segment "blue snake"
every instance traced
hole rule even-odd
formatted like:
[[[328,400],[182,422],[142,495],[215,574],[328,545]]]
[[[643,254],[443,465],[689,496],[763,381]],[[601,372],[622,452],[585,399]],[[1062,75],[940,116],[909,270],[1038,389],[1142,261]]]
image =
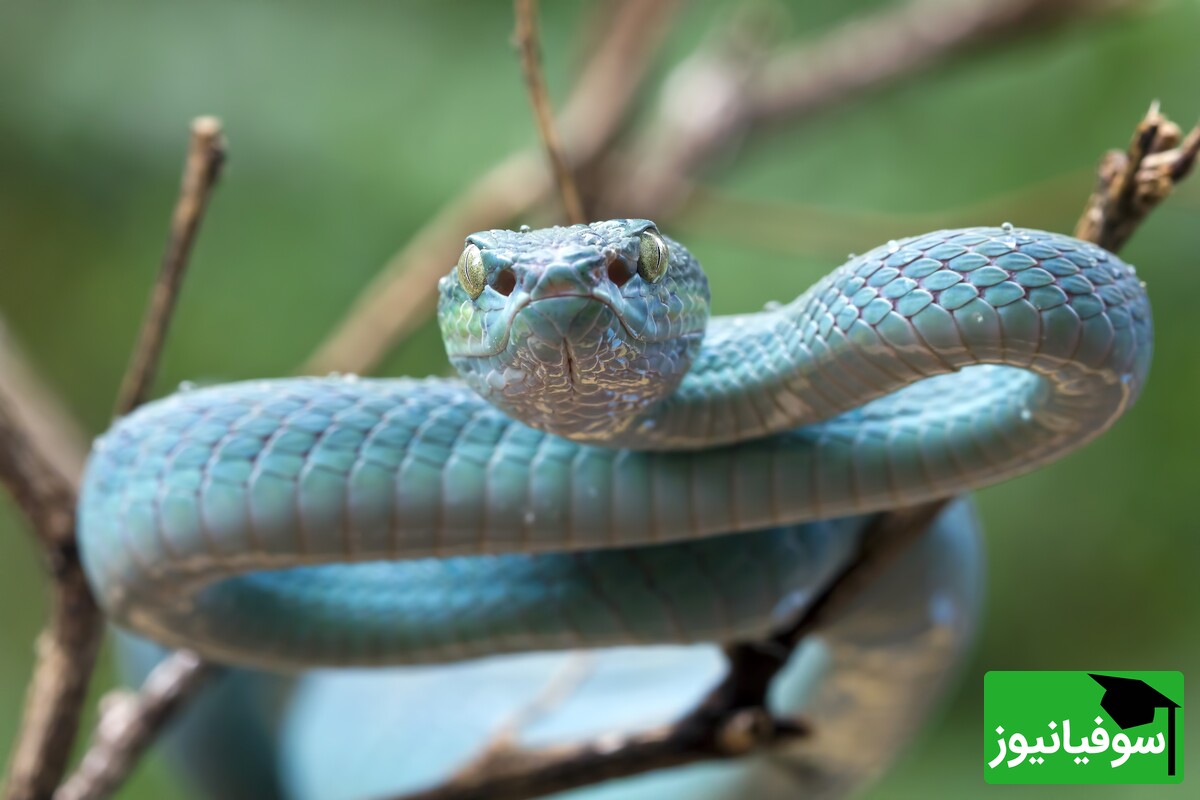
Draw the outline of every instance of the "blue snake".
[[[463,765],[575,657],[563,651],[595,650],[572,691],[517,732],[526,741],[555,741],[668,719],[701,694],[721,669],[712,644],[761,637],[796,615],[849,557],[869,513],[951,496],[1033,469],[1091,440],[1132,405],[1147,375],[1153,338],[1148,300],[1134,269],[1098,246],[1056,234],[1007,226],[942,231],[890,243],[853,258],[792,301],[749,314],[709,318],[708,282],[696,258],[646,220],[616,220],[561,228],[471,234],[456,266],[440,281],[438,315],[448,355],[461,379],[293,378],[233,383],[177,393],[131,413],[96,442],[85,473],[79,511],[80,550],[97,598],[116,624],[152,641],[239,666],[183,730],[198,780],[217,796],[361,797],[421,788]],[[778,708],[815,717],[821,735],[790,753],[678,770],[569,794],[573,797],[791,797],[798,779],[816,794],[848,792],[879,771],[948,676],[969,633],[981,578],[975,525],[968,505],[944,513],[926,538],[843,619],[796,653],[779,682]]]

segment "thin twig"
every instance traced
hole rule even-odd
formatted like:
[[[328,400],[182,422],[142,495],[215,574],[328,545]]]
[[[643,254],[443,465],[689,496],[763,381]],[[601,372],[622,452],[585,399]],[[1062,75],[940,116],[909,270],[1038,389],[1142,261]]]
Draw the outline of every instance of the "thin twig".
[[[38,640],[36,661],[16,746],[11,757],[4,795],[7,800],[43,800],[52,796],[66,769],[103,631],[102,618],[83,571],[75,539],[76,477],[66,478],[53,467],[44,447],[27,433],[29,429],[10,411],[9,404],[0,397],[0,478],[12,494],[38,536],[54,582],[51,618]],[[223,156],[219,124],[213,118],[200,118],[192,124],[192,139],[163,265],[115,408],[118,415],[128,412],[145,399],[153,378],[188,257]],[[125,774],[114,768],[104,774],[116,785]]]
[[[810,726],[802,720],[774,718],[766,709],[767,690],[800,640],[833,620],[871,581],[922,535],[933,518],[922,513],[921,518],[905,518],[906,525],[895,527],[891,521],[876,517],[862,534],[856,554],[817,596],[795,622],[763,641],[736,643],[726,648],[730,666],[724,679],[694,708],[669,725],[629,735],[607,736],[570,745],[530,750],[511,747],[486,748],[483,756],[437,787],[397,797],[395,800],[524,800],[617,778],[707,760],[737,757],[774,748],[812,734]]]
[[[1093,171],[1086,168],[1067,172],[979,200],[932,211],[887,211],[822,205],[739,194],[708,185],[688,187],[688,198],[672,228],[684,232],[695,230],[741,236],[766,249],[782,253],[810,256],[818,254],[840,257],[863,246],[864,242],[900,239],[919,231],[971,226],[982,220],[1002,220],[1019,215],[1037,228],[1039,220],[1048,222],[1078,203],[1080,187],[1093,177]]]
[[[520,55],[521,67],[534,116],[545,151],[555,177],[566,217],[571,224],[587,222],[586,216],[575,179],[567,160],[557,131],[540,60],[540,44],[537,19],[537,0],[514,0],[514,10],[516,21],[515,36]]]
[[[48,797],[65,771],[102,633],[102,620],[86,582],[74,544],[75,476],[66,477],[51,460],[55,445],[36,436],[40,427],[16,409],[32,407],[38,397],[48,393],[36,380],[30,370],[21,369],[24,378],[9,370],[0,372],[0,479],[32,527],[55,589],[51,599],[50,621],[37,640],[34,673],[27,691],[21,724],[9,763],[2,796],[11,800],[37,800]],[[10,366],[17,364],[19,356],[7,351],[2,360]],[[29,398],[18,397],[25,390],[33,392]]]
[[[44,457],[39,445],[28,433],[6,396],[7,387],[0,388],[0,429],[0,479],[32,526],[45,552],[51,559],[51,573],[56,572],[59,565],[55,562],[68,557],[74,538],[74,511],[75,493],[71,483]]]
[[[2,795],[9,800],[41,800],[50,796],[66,768],[102,635],[102,618],[89,590],[74,544],[75,492],[70,482],[54,468],[11,411],[8,402],[0,396],[0,476],[35,531],[54,584],[50,620],[37,640],[35,665]]]
[[[200,117],[192,122],[190,146],[184,168],[181,189],[172,217],[168,239],[158,278],[145,313],[138,340],[119,392],[115,410],[115,416],[124,415],[145,401],[151,389],[182,281],[204,212],[221,170],[225,152],[219,121],[212,117]]]
[[[855,555],[794,621],[762,640],[732,643],[725,648],[729,666],[725,676],[695,708],[671,725],[636,734],[600,738],[570,745],[532,750],[509,746],[485,749],[482,756],[436,787],[398,797],[394,800],[524,800],[647,771],[768,750],[812,733],[807,724],[773,718],[767,710],[767,695],[774,678],[787,663],[795,648],[806,638],[834,620],[874,578],[919,539],[952,500],[945,499],[873,515],[867,524]],[[1145,180],[1145,186],[1132,192],[1134,197],[1161,190],[1162,174],[1169,175],[1173,184],[1187,174],[1196,156],[1199,135],[1194,130],[1178,148],[1179,136],[1155,147],[1144,120],[1130,152],[1160,153],[1162,163],[1142,169],[1130,168],[1126,180]],[[1105,219],[1114,229],[1135,228],[1146,215],[1136,204],[1107,204]],[[1152,127],[1161,132],[1171,124],[1152,107]]]
[[[193,121],[188,152],[160,272],[144,316],[141,331],[121,388],[115,414],[119,416],[128,413],[145,401],[150,391],[196,237],[226,156],[225,143],[219,121],[212,117],[199,117]],[[213,669],[192,652],[178,650],[158,665],[138,692],[114,704],[115,712],[103,718],[76,773],[64,784],[65,798],[99,798],[109,796],[124,780],[140,755],[183,702],[198,690]]]
[[[90,746],[75,773],[54,793],[54,800],[101,800],[111,796],[177,711],[197,693],[215,669],[190,651],[177,651],[158,664],[147,677],[139,692],[119,690],[107,696],[101,705],[101,717]]]
[[[683,61],[664,82],[654,126],[632,146],[588,173],[603,177],[602,184],[586,194],[598,197],[593,211],[600,216],[651,216],[662,222],[687,195],[687,179],[756,126],[802,116],[807,118],[887,82],[897,82],[950,57],[985,47],[993,49],[1083,12],[1097,14],[1126,6],[1138,0],[1070,0],[1061,4],[1039,4],[1032,0],[1000,0],[994,3],[971,2],[974,18],[953,9],[947,0],[915,0],[896,10],[848,23],[816,41],[783,50],[767,59],[754,41],[754,21],[733,28],[718,47]],[[464,233],[508,223],[545,197],[553,182],[534,152],[521,152],[505,159],[442,209],[387,265],[361,294],[342,321],[301,368],[302,373],[367,372],[397,343],[426,321],[433,312],[437,279],[449,269],[461,248]],[[580,169],[602,155],[628,113],[629,104],[674,11],[674,3],[631,0],[614,11],[611,24],[563,110],[559,126],[568,160]],[[800,66],[800,62],[848,52],[885,55]],[[920,47],[922,58],[912,59],[905,47]],[[764,75],[773,76],[769,88],[756,86]]]
[[[665,81],[653,124],[627,152],[614,155],[607,167],[611,180],[595,211],[602,216],[654,216],[661,223],[686,199],[691,177],[749,136],[785,122],[794,126],[824,111],[925,72],[952,59],[978,55],[1088,16],[1097,17],[1140,4],[1144,0],[1067,0],[1051,3],[1035,0],[914,0],[851,19],[814,40],[780,49],[763,58],[764,42],[755,47],[736,41],[748,31],[731,28],[733,42],[684,60]]]
[[[405,336],[429,319],[435,304],[437,279],[447,272],[460,253],[465,233],[510,223],[549,195],[553,185],[540,153],[534,149],[511,154],[443,207],[385,266],[354,302],[346,315],[299,370],[307,374],[323,374],[333,371],[366,373]],[[679,4],[676,0],[627,0],[612,6],[611,17],[598,38],[600,45],[581,73],[562,112],[559,127],[571,162],[582,167],[600,157],[612,142],[632,107],[632,102]]]
[[[393,800],[526,800],[606,781],[698,762],[741,757],[750,752],[797,741],[812,733],[804,721],[773,718],[757,709],[749,709],[710,719],[694,719],[633,734],[607,736],[575,744],[529,751],[515,750],[487,761],[485,770],[463,773],[450,781],[428,789],[399,796]]]
[[[1098,167],[1096,186],[1075,229],[1076,236],[1096,243],[1114,252],[1122,247],[1150,211],[1169,196],[1177,184],[1189,174],[1200,152],[1200,125],[1183,137],[1180,127],[1165,117],[1155,101],[1137,127],[1126,150],[1112,150],[1105,154]]]
[[[15,426],[23,431],[27,437],[37,443],[37,449],[53,469],[75,489],[89,447],[82,426],[68,409],[65,404],[37,373],[16,340],[15,336],[0,319],[0,394],[6,395]]]

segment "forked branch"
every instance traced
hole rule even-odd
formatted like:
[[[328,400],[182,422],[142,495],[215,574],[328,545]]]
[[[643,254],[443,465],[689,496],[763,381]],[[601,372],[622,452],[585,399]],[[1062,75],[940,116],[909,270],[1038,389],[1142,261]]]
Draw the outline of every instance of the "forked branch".
[[[11,492],[37,534],[53,580],[52,618],[38,640],[36,661],[15,749],[10,760],[4,795],[8,800],[43,800],[51,798],[63,777],[77,733],[81,712],[103,632],[103,620],[85,577],[76,544],[75,516],[77,476],[65,476],[54,468],[46,445],[29,436],[31,428],[18,419],[0,395],[0,479]],[[191,143],[162,268],[116,405],[117,415],[127,413],[143,401],[148,394],[183,275],[207,201],[218,176],[223,154],[220,127],[215,119],[204,117],[193,122]],[[120,770],[110,769],[104,773],[114,787],[125,775]],[[100,797],[102,792],[79,796]]]

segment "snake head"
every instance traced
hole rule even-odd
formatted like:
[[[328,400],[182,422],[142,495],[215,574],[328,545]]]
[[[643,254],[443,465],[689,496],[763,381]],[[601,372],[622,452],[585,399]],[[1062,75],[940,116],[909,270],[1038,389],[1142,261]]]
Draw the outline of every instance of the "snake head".
[[[647,407],[674,391],[699,348],[708,316],[709,294],[707,280],[697,261],[679,244],[661,235],[649,220],[612,220],[589,224],[533,230],[492,230],[469,235],[457,266],[440,280],[438,316],[449,359],[465,380],[476,391],[511,416],[537,428],[576,439],[603,440],[631,426]]]

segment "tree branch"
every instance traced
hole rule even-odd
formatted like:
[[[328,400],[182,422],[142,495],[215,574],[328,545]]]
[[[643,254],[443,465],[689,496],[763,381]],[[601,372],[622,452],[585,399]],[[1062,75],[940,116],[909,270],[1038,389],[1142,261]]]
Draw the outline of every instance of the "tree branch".
[[[768,750],[815,733],[804,721],[773,718],[767,708],[767,694],[774,679],[802,641],[833,620],[884,569],[920,538],[952,499],[946,499],[873,515],[861,536],[855,556],[813,600],[795,621],[762,640],[732,643],[725,648],[728,664],[726,675],[695,708],[670,725],[617,738],[603,737],[569,745],[530,750],[503,743],[485,748],[481,756],[437,787],[397,797],[393,800],[525,800],[617,778],[700,761],[736,757]],[[1127,235],[1191,168],[1200,135],[1194,130],[1178,148],[1178,129],[1159,114],[1156,105],[1139,126],[1127,158],[1143,166],[1126,166],[1120,173],[1135,186],[1122,185],[1120,195],[1138,198],[1156,197],[1151,204],[1106,202],[1093,230],[1125,230]],[[1105,167],[1112,155],[1101,166],[1101,182],[1108,198]]]
[[[1114,252],[1120,249],[1152,209],[1169,196],[1177,184],[1189,174],[1200,151],[1200,126],[1195,127],[1184,137],[1179,126],[1162,115],[1156,100],[1137,127],[1126,150],[1111,150],[1103,156],[1097,171],[1097,184],[1075,229],[1075,236],[1094,242]]]
[[[75,549],[74,534],[76,495],[72,482],[53,466],[41,442],[33,437],[6,397],[17,386],[5,386],[0,395],[0,478],[31,525],[47,568],[54,581],[50,620],[37,641],[34,673],[26,694],[23,716],[14,749],[9,760],[3,795],[10,800],[37,800],[48,798],[65,770],[102,634],[102,619],[91,595]]]
[[[553,184],[538,151],[526,150],[508,156],[447,204],[383,267],[336,327],[299,370],[307,374],[323,374],[333,371],[367,373],[388,351],[433,314],[437,281],[457,259],[466,233],[505,224],[534,207],[550,193]],[[600,45],[581,73],[562,112],[559,126],[569,162],[582,166],[601,156],[619,131],[679,3],[675,0],[627,0],[612,5],[611,18],[598,38]]]
[[[123,782],[141,757],[177,712],[200,690],[216,669],[189,651],[176,651],[159,663],[147,677],[141,689],[136,692],[121,690],[108,694],[101,704],[101,717],[90,746],[76,771],[54,794],[54,800],[100,800],[111,796]]]
[[[145,401],[151,389],[182,281],[208,201],[218,179],[226,155],[219,121],[211,117],[200,117],[192,122],[190,145],[184,168],[181,190],[172,217],[167,245],[162,261],[159,275],[145,313],[138,340],[119,392],[114,415],[121,416]]]
[[[54,582],[51,619],[37,642],[37,656],[16,746],[11,758],[4,792],[7,800],[41,800],[51,797],[66,769],[103,631],[102,618],[84,574],[76,544],[74,476],[68,479],[53,467],[45,449],[29,435],[27,427],[11,412],[9,404],[0,397],[0,477],[36,532]],[[218,122],[210,117],[193,122],[191,144],[163,265],[115,408],[118,415],[129,412],[146,397],[155,372],[184,271],[208,198],[216,180],[223,153]],[[124,775],[114,768],[105,773],[114,787]],[[152,710],[159,706],[149,701],[145,708]]]
[[[516,22],[515,36],[520,55],[521,66],[534,116],[548,161],[552,168],[567,219],[571,224],[587,222],[587,218],[574,177],[569,166],[557,131],[540,61],[540,44],[537,20],[537,0],[515,0],[514,7]]]
[[[863,532],[856,554],[814,599],[796,621],[765,640],[731,644],[725,649],[730,664],[726,675],[697,706],[670,725],[619,737],[608,736],[575,744],[531,750],[510,746],[488,746],[480,757],[438,787],[397,797],[393,800],[525,800],[600,782],[700,761],[733,758],[768,750],[813,734],[811,726],[803,720],[774,718],[766,708],[766,694],[775,675],[782,669],[801,640],[829,622],[870,583],[871,579],[915,542],[934,518],[924,509],[914,516],[892,519],[877,515]]]
[[[0,322],[0,392],[10,404],[11,417],[10,426],[17,429],[34,442],[47,464],[74,488],[87,454],[87,439],[80,423],[68,410],[60,397],[43,382],[31,365],[15,338]]]
[[[852,19],[811,41],[780,49],[763,58],[764,35],[751,20],[733,26],[721,45],[699,53],[679,64],[664,83],[654,123],[627,152],[614,156],[607,169],[615,177],[600,201],[600,215],[668,217],[687,197],[691,177],[751,135],[784,122],[795,123],[889,85],[901,82],[955,58],[976,55],[1089,16],[1100,16],[1138,4],[1143,0],[1070,0],[1048,3],[1037,0],[913,0]]]

